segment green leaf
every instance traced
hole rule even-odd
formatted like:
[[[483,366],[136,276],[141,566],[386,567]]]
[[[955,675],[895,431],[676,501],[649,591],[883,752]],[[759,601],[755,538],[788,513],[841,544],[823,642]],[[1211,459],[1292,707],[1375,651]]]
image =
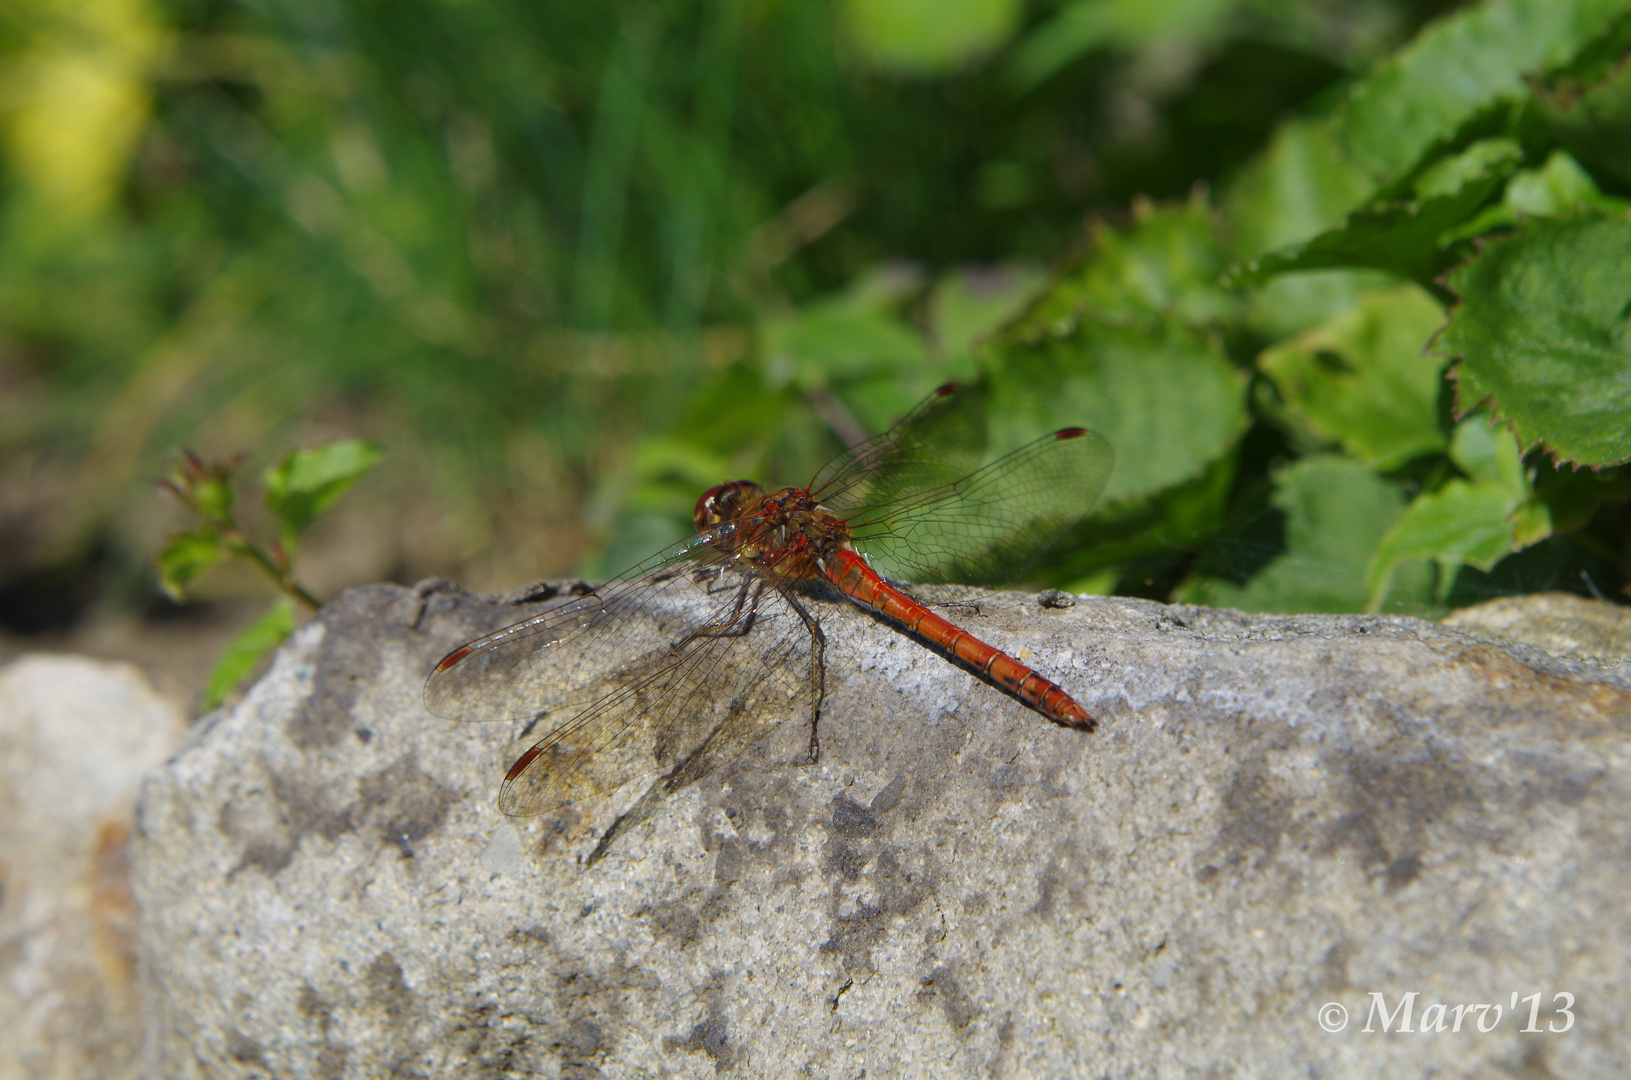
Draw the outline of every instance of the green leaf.
[[[1399,518],[1405,503],[1399,487],[1349,458],[1333,455],[1315,455],[1298,460],[1275,474],[1273,504],[1285,517],[1285,551],[1242,585],[1204,572],[1190,579],[1179,592],[1183,601],[1265,612],[1356,612],[1365,610],[1368,597],[1365,568],[1389,527]]]
[[[984,268],[964,268],[945,275],[937,282],[929,298],[929,325],[932,338],[941,356],[953,361],[971,355],[981,340],[995,333],[1012,320],[1036,295],[1045,280],[1045,273],[1041,268],[1024,263]],[[950,372],[965,376],[973,372]]]
[[[286,539],[296,533],[336,500],[381,459],[383,452],[379,446],[359,440],[341,440],[305,450],[292,452],[263,475],[266,507],[282,522]]]
[[[1501,202],[1484,210],[1465,223],[1446,234],[1446,242],[1475,237],[1513,226],[1523,217],[1545,216],[1549,217],[1564,216],[1586,207],[1615,213],[1631,208],[1631,204],[1602,194],[1592,179],[1568,153],[1557,149],[1540,169],[1520,170],[1508,182]]]
[[[1631,43],[1631,19],[1624,19],[1567,69],[1535,81],[1535,110],[1563,146],[1595,173],[1613,180],[1621,187],[1631,186],[1631,159],[1624,151],[1631,142],[1631,66],[1624,58]]]
[[[1234,234],[1236,257],[1250,258],[1306,240],[1339,225],[1348,214],[1365,203],[1375,189],[1371,180],[1345,157],[1328,122],[1295,118],[1279,126],[1266,150],[1243,170],[1224,198],[1224,212]]]
[[[859,375],[921,367],[926,361],[926,343],[891,313],[841,300],[814,303],[799,310],[794,316],[769,320],[761,326],[767,370],[773,382],[809,389],[828,386],[833,381]]]
[[[1415,560],[1436,561],[1447,570],[1464,562],[1485,570],[1514,549],[1512,515],[1519,505],[1499,486],[1452,480],[1439,490],[1417,498],[1381,544],[1372,563],[1369,577],[1373,599],[1389,587],[1398,564]]]
[[[1286,339],[1336,317],[1358,304],[1366,293],[1395,286],[1399,282],[1395,276],[1378,271],[1323,270],[1282,274],[1248,290],[1246,325],[1260,340],[1275,341]]]
[[[991,377],[990,438],[995,449],[1012,448],[1050,428],[1083,424],[1109,439],[1118,459],[1104,497],[1106,503],[1144,497],[1192,480],[1224,456],[1245,429],[1244,377],[1228,359],[1215,335],[1204,329],[1235,315],[1239,303],[1215,284],[1226,258],[1214,213],[1200,196],[1180,205],[1136,204],[1130,230],[1094,225],[1091,248],[1036,304],[981,353]]]
[[[1443,198],[1460,198],[1469,187],[1480,188],[1488,178],[1507,175],[1523,157],[1522,147],[1514,140],[1503,136],[1475,141],[1460,153],[1439,159],[1422,171],[1413,184],[1414,195],[1422,201]]]
[[[199,516],[209,522],[225,525],[231,521],[235,496],[229,468],[220,474],[207,475],[199,479],[193,487],[193,499]]]
[[[1457,383],[1457,407],[1463,414],[1488,399],[1497,418],[1511,425],[1525,448],[1539,442],[1559,461],[1601,466],[1631,461],[1631,220],[1585,214],[1563,219],[1529,219],[1512,235],[1487,242],[1479,256],[1450,275],[1447,285],[1461,298],[1435,348],[1439,355],[1461,361],[1452,371]]]
[[[1233,239],[1233,258],[1248,259],[1307,240],[1339,225],[1349,213],[1365,203],[1373,189],[1372,181],[1344,157],[1329,123],[1297,118],[1281,125],[1264,153],[1243,169],[1223,200],[1223,215]],[[1270,340],[1280,340],[1320,323],[1354,304],[1364,290],[1388,284],[1391,280],[1374,271],[1319,271],[1278,275],[1247,293],[1247,320],[1252,330]]]
[[[1527,496],[1529,490],[1517,444],[1509,432],[1491,423],[1486,415],[1476,414],[1466,418],[1456,426],[1449,449],[1450,459],[1474,481],[1500,488],[1515,498]]]
[[[1631,468],[1597,470],[1554,467],[1549,460],[1543,459],[1535,465],[1534,496],[1545,505],[1554,532],[1561,534],[1571,532],[1586,526],[1605,503],[1623,503],[1631,497]]]
[[[991,380],[990,441],[995,451],[1011,449],[1052,428],[1081,425],[1091,428],[1108,439],[1117,457],[1104,497],[1106,503],[1153,493],[1197,476],[1234,444],[1248,425],[1243,392],[1245,381],[1214,338],[1174,325],[1150,329],[1083,321],[1068,335],[1005,344],[987,351]]]
[[[1077,58],[1098,47],[1111,43],[1115,36],[1115,27],[1106,5],[1085,0],[1064,5],[1047,21],[1027,35],[1015,48],[1007,64],[1007,76],[1016,91],[1023,92],[1032,88]]]
[[[847,0],[843,7],[850,38],[879,66],[913,74],[936,74],[953,69],[1001,45],[1018,27],[1023,8],[1020,0]]]
[[[1401,562],[1434,561],[1442,568],[1441,581],[1448,585],[1454,568],[1465,563],[1487,571],[1504,556],[1551,533],[1549,518],[1535,517],[1545,509],[1537,504],[1532,512],[1519,514],[1531,495],[1516,442],[1507,431],[1492,429],[1486,416],[1471,416],[1456,427],[1449,455],[1472,479],[1453,479],[1437,490],[1417,497],[1379,545],[1368,574],[1373,606],[1379,604]]]
[[[691,395],[675,425],[674,437],[721,455],[740,455],[745,432],[764,436],[783,427],[789,402],[796,396],[784,386],[773,388],[758,365],[734,363],[718,371]]]
[[[208,529],[179,533],[171,537],[155,561],[161,589],[175,601],[180,602],[185,598],[185,587],[205,571],[228,558],[229,553],[219,539]]]
[[[208,529],[234,529],[233,512],[235,496],[233,476],[245,457],[242,453],[206,463],[190,450],[183,450],[175,458],[169,478],[161,484],[199,517]]]
[[[1479,141],[1425,175],[1421,197],[1414,200],[1384,200],[1370,203],[1351,213],[1338,228],[1248,263],[1232,272],[1236,283],[1252,284],[1286,272],[1349,267],[1383,270],[1428,285],[1448,260],[1443,250],[1445,234],[1471,217],[1496,191],[1521,160],[1521,149],[1508,138]]]
[[[1562,216],[1578,209],[1589,207],[1606,210],[1623,209],[1626,203],[1603,196],[1588,173],[1566,152],[1560,150],[1552,152],[1542,169],[1518,172],[1508,184],[1504,200],[1515,216]]]
[[[1216,217],[1203,197],[1198,196],[1183,204],[1156,205],[1145,200],[1134,201],[1132,229],[1115,229],[1102,222],[1091,223],[1089,251],[1010,329],[1010,338],[1066,333],[1083,316],[1116,323],[1142,322],[1148,324],[1172,321],[1194,326],[1214,325],[1231,317],[1238,311],[1239,300],[1217,284],[1229,261],[1219,236]]]
[[[1323,325],[1260,355],[1257,366],[1275,383],[1287,412],[1323,440],[1337,443],[1366,464],[1389,470],[1420,454],[1441,448],[1445,442],[1437,421],[1437,401],[1442,381],[1443,360],[1424,354],[1427,343],[1444,321],[1444,310],[1431,296],[1413,285],[1365,295],[1359,305]]]
[[[1615,16],[1627,9],[1627,0],[1491,0],[1442,18],[1380,64],[1357,85],[1334,119],[1346,153],[1379,185],[1390,185],[1411,173],[1433,148],[1450,140],[1471,120],[1501,103],[1518,100],[1526,94],[1523,74],[1565,62],[1601,34]]]
[[[278,647],[292,634],[295,627],[295,611],[293,603],[286,598],[279,598],[267,613],[243,631],[228,644],[212,669],[203,697],[202,708],[207,711],[219,707],[238,684],[254,670],[264,656]]]
[[[1100,46],[1141,47],[1163,39],[1193,42],[1210,40],[1219,36],[1236,4],[1235,0],[1077,0],[1062,7],[1046,22],[1029,34],[1015,49],[1009,64],[1009,78],[1019,91],[1029,89],[1081,55]]]
[[[1132,563],[1182,556],[1200,545],[1223,525],[1238,467],[1238,443],[1195,477],[1152,494],[1102,504],[1073,534],[1061,561],[1067,577],[1111,575],[1110,589]]]

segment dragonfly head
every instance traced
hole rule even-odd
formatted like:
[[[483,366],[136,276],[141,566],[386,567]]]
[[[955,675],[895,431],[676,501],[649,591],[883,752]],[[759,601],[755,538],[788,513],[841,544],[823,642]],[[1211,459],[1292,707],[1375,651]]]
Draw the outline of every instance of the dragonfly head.
[[[699,533],[720,524],[740,517],[751,507],[756,505],[763,499],[764,489],[752,481],[739,480],[715,486],[704,492],[697,502],[694,512],[694,522]]]

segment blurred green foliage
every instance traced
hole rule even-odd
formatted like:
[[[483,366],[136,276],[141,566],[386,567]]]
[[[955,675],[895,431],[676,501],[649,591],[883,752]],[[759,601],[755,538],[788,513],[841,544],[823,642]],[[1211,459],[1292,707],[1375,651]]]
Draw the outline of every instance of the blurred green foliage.
[[[270,608],[227,646],[211,673],[200,704],[205,710],[217,707],[269,652],[281,644],[295,629],[295,603],[315,611],[322,603],[299,582],[296,566],[300,538],[305,529],[381,460],[381,448],[350,438],[290,453],[261,476],[265,506],[278,528],[279,539],[269,543],[258,541],[238,522],[236,473],[242,456],[208,464],[189,451],[179,454],[170,476],[157,485],[184,506],[191,518],[189,529],[172,534],[154,561],[162,591],[179,602],[196,580],[211,568],[236,560],[262,573],[279,595]]]
[[[5,212],[0,217],[0,482],[45,494],[0,505],[0,607],[60,609],[60,596],[29,592],[71,570],[132,592],[159,541],[132,482],[178,445],[274,460],[287,448],[354,434],[391,446],[392,454],[306,543],[373,550],[372,576],[461,575],[487,586],[547,574],[617,570],[684,532],[697,492],[727,476],[796,480],[949,377],[986,385],[995,449],[1073,423],[1103,432],[1118,457],[1102,509],[1038,573],[1062,585],[1277,610],[1433,611],[1498,593],[1549,588],[1614,592],[1630,579],[1626,196],[1631,195],[1627,0],[960,0],[628,0],[624,4],[302,3],[291,0],[26,0],[0,15]]]

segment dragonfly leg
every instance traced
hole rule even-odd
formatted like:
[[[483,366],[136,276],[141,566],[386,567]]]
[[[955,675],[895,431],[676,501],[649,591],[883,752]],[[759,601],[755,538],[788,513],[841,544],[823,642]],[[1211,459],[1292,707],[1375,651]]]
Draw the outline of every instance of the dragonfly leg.
[[[893,588],[922,605],[947,612],[951,610],[961,610],[977,617],[982,613],[979,600],[949,600],[944,598],[941,592],[968,592],[955,586],[914,586],[885,578]]]
[[[731,724],[727,719],[716,725],[703,742],[665,774],[653,782],[629,810],[618,816],[606,830],[585,862],[585,868],[592,866],[608,853],[614,840],[624,832],[650,818],[667,798],[699,779],[717,764],[717,749],[722,740],[728,737]]]
[[[724,576],[729,567],[721,564],[701,566],[691,571],[694,583],[705,585],[708,592],[712,594],[716,585]]]
[[[888,584],[909,598],[926,607],[945,610],[957,609],[967,611],[976,616],[982,615],[982,606],[978,600],[968,599],[951,599],[937,598],[934,594],[937,586],[918,586],[889,579],[884,579]]]
[[[818,730],[825,690],[825,636],[818,622],[794,596],[784,592],[784,599],[804,623],[811,636],[811,662],[810,675],[812,694],[812,704],[810,720],[810,741],[808,753],[808,763],[813,764],[819,760],[819,735]]]
[[[728,745],[741,733],[736,723],[740,717],[740,700],[731,707],[730,715],[712,728],[700,745],[682,758],[668,772],[652,783],[631,808],[617,818],[601,837],[584,865],[592,866],[608,852],[615,838],[631,827],[649,818],[667,797],[693,783],[719,763],[719,750],[722,745]],[[746,633],[757,615],[757,605],[769,587],[762,580],[746,583],[727,621],[719,624],[720,629],[707,629],[696,632],[692,637],[733,637]],[[745,624],[738,630],[731,627],[738,622]],[[744,605],[747,609],[746,618],[741,617]]]
[[[706,638],[741,637],[750,632],[756,621],[758,613],[758,602],[767,586],[762,580],[752,579],[743,582],[729,615],[724,621],[700,628],[688,634],[673,646],[675,651],[694,640]],[[745,619],[743,615],[744,606],[747,610]]]
[[[688,568],[676,565],[661,569],[651,575],[648,580],[652,583],[663,583],[673,580],[687,572]]]

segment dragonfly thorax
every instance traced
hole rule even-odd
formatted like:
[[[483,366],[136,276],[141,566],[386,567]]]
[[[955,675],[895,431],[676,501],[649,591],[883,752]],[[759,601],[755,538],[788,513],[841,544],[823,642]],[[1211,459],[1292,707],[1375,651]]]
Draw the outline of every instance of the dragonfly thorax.
[[[699,533],[711,536],[710,545],[737,560],[779,577],[806,577],[822,574],[821,561],[837,550],[851,548],[844,522],[820,505],[810,490],[788,487],[770,493],[752,481],[734,481],[709,489],[697,502],[694,517]]]

